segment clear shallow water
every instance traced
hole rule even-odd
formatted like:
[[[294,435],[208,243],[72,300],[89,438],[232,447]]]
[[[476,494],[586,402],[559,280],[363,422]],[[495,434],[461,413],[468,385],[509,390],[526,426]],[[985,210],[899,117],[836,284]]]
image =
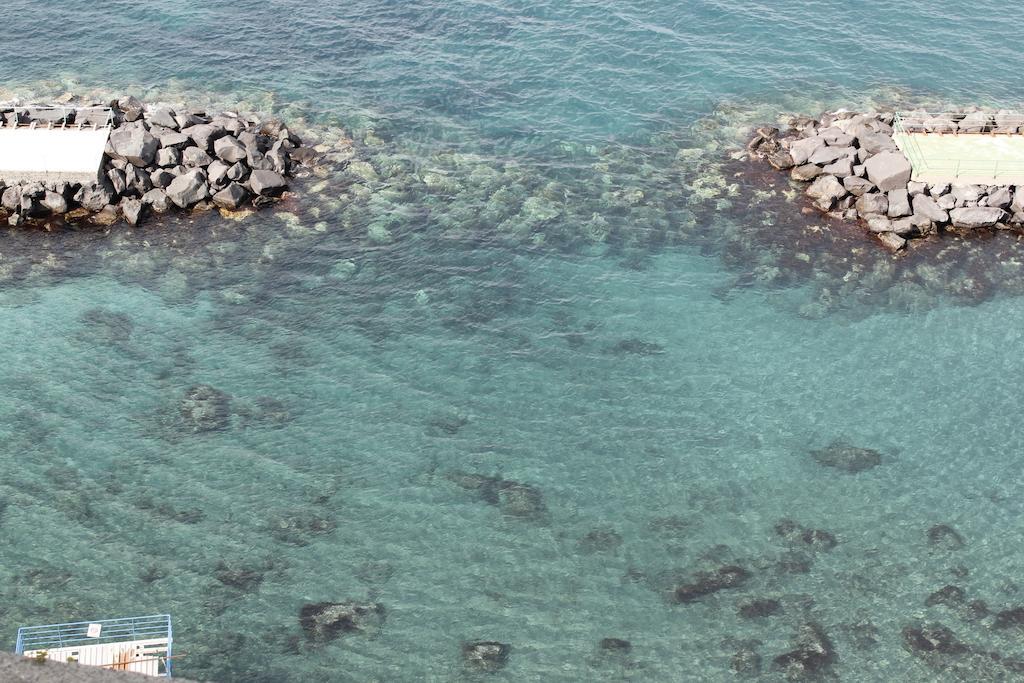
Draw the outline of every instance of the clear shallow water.
[[[793,207],[770,233],[799,234],[805,260],[775,257],[795,251],[753,230],[759,213],[744,208],[753,180],[709,210],[689,201],[704,188],[685,164],[694,150],[713,156],[749,122],[771,120],[776,112],[882,101],[1004,101],[1024,58],[1010,50],[989,8],[968,16],[930,4],[873,5],[870,14],[823,4],[656,3],[349,5],[269,3],[241,12],[192,3],[13,5],[0,11],[14,44],[0,66],[3,88],[26,97],[76,88],[132,88],[142,95],[247,103],[317,124],[344,123],[380,176],[369,198],[340,189],[352,179],[331,178],[301,206],[236,225],[200,218],[130,233],[3,236],[0,395],[0,628],[12,641],[17,625],[165,610],[174,614],[183,675],[216,681],[467,679],[458,648],[466,640],[496,639],[514,648],[498,680],[730,680],[733,653],[751,646],[764,657],[763,680],[780,680],[770,658],[789,650],[799,625],[815,621],[831,636],[843,680],[996,680],[1007,668],[979,672],[968,655],[931,662],[903,649],[902,628],[941,621],[975,649],[1022,657],[1017,634],[948,607],[923,605],[928,594],[952,582],[996,611],[1018,605],[1020,509],[1016,388],[1020,383],[1021,286],[1011,239],[955,242],[942,259],[894,262],[863,241],[847,277],[846,251],[826,264],[830,243],[807,242]],[[345,636],[324,646],[305,641],[297,619],[303,603],[349,599],[381,601],[388,613],[380,634]],[[496,476],[537,487],[545,508],[529,518],[510,515],[453,481],[456,472]],[[180,400],[196,384],[209,384],[231,396],[227,428],[195,434],[181,418]],[[753,574],[747,585],[686,606],[666,598],[686,576],[737,563]],[[808,453],[838,440],[881,451],[882,465],[853,476],[821,466]],[[783,518],[836,536],[836,548],[818,552],[773,531]],[[782,614],[752,621],[736,614],[739,605],[760,596],[780,599]],[[951,524],[967,542],[959,551],[928,544],[927,530]],[[606,636],[633,642],[626,655],[598,651]],[[242,570],[262,578],[241,588],[230,578]],[[972,279],[997,272],[984,292]]]

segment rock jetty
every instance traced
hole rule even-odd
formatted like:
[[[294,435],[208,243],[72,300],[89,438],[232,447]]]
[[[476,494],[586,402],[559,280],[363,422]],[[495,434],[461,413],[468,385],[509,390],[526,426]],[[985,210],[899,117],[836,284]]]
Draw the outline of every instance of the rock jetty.
[[[209,113],[184,107],[148,106],[131,96],[111,102],[112,126],[97,181],[87,184],[28,182],[18,184],[0,181],[0,215],[13,227],[29,221],[47,222],[58,216],[70,222],[86,219],[104,226],[122,219],[133,227],[150,215],[172,211],[216,208],[234,212],[249,206],[257,208],[279,201],[299,163],[308,162],[316,155],[282,121],[275,119],[262,120],[232,112]],[[33,124],[32,111],[47,112],[47,108],[0,107],[0,125]],[[75,109],[67,109],[60,123],[74,124]],[[34,123],[52,125],[49,119]]]
[[[764,160],[777,170],[788,172],[793,180],[807,185],[805,191],[814,207],[834,218],[862,223],[884,245],[895,252],[905,248],[909,240],[947,233],[961,234],[980,229],[1024,229],[1024,186],[935,184],[911,181],[913,166],[895,144],[892,113],[840,112],[825,113],[816,119],[802,116],[791,117],[786,128],[767,126],[758,128],[746,148],[752,158]],[[925,132],[969,133],[1008,132],[1000,128],[1001,113],[967,112],[923,121]]]

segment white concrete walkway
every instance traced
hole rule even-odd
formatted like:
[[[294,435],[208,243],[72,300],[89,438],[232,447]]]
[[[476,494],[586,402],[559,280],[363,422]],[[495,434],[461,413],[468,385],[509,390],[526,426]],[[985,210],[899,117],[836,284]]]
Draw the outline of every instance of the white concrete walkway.
[[[1024,134],[969,134],[910,133],[893,135],[896,144],[914,166],[913,180],[932,183],[1002,185],[1024,185]]]
[[[27,181],[86,183],[97,181],[107,140],[110,130],[105,127],[96,129],[56,128],[52,129],[23,127],[13,128],[0,128],[0,179],[9,184]]]

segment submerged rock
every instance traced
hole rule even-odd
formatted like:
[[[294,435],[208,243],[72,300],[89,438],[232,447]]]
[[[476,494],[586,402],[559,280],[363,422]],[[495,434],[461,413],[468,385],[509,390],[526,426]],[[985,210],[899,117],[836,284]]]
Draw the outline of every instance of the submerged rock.
[[[724,590],[739,587],[748,581],[751,576],[750,572],[736,565],[726,565],[709,572],[700,572],[694,575],[689,582],[676,587],[673,594],[676,602],[686,604],[695,602],[701,598]]]
[[[964,546],[965,542],[963,538],[957,531],[947,524],[933,525],[928,531],[927,536],[929,545],[940,549],[951,550],[958,550]]]
[[[805,623],[798,629],[793,649],[777,656],[772,660],[775,668],[781,670],[788,680],[804,680],[830,673],[837,658],[832,642],[821,626],[815,623]]]
[[[749,619],[771,616],[777,614],[781,611],[782,606],[779,600],[770,598],[761,598],[740,604],[738,611],[739,615],[744,618]]]
[[[386,618],[384,606],[377,602],[363,603],[353,601],[309,603],[302,607],[299,614],[299,623],[307,638],[313,641],[326,642],[334,639],[343,634],[362,634],[379,632],[383,626]]]
[[[181,400],[179,410],[184,421],[194,432],[202,432],[226,429],[230,424],[230,403],[231,399],[229,395],[209,385],[201,384],[192,387],[186,392],[185,397]]]
[[[511,646],[495,641],[474,641],[464,643],[461,649],[463,662],[470,669],[483,672],[496,672],[506,667],[511,650]]]
[[[599,641],[598,648],[604,651],[615,652],[629,652],[632,647],[630,641],[618,638],[604,638]]]
[[[867,470],[880,465],[882,461],[881,454],[876,450],[852,446],[843,442],[837,441],[824,448],[811,451],[812,458],[819,464],[853,474]]]
[[[454,472],[447,475],[448,479],[463,488],[477,492],[482,500],[499,508],[503,514],[515,517],[539,520],[546,517],[547,511],[541,491],[534,486],[500,478],[481,475]]]
[[[960,642],[949,628],[939,623],[933,623],[922,626],[907,626],[902,631],[904,648],[916,655],[933,653],[942,654],[961,654],[968,651],[967,646]]]
[[[837,543],[835,536],[825,530],[805,528],[789,518],[778,521],[774,528],[775,533],[789,542],[806,546],[814,550],[831,550]]]
[[[734,653],[730,661],[730,670],[737,675],[746,678],[758,677],[762,671],[762,658],[760,654],[751,647],[744,647]]]
[[[664,347],[654,342],[650,342],[637,338],[627,338],[618,342],[612,347],[611,352],[615,354],[622,355],[628,354],[646,356],[660,355],[665,352]]]

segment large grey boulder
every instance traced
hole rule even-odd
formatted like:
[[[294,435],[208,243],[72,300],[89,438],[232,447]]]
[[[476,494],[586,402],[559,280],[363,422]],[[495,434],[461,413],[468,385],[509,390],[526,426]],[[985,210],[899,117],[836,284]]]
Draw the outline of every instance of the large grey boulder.
[[[874,155],[883,152],[894,152],[899,151],[891,136],[878,133],[871,133],[857,139],[862,149],[870,155]]]
[[[1012,204],[1013,196],[1009,187],[1003,186],[995,189],[988,194],[986,205],[1006,209]]]
[[[124,171],[115,168],[111,168],[106,175],[116,196],[124,193],[127,188]]]
[[[140,196],[152,188],[152,183],[148,172],[133,166],[127,166],[124,172],[128,193]]]
[[[182,163],[182,155],[180,150],[175,147],[166,147],[166,146],[157,152],[156,159],[156,164],[161,167],[172,167]]]
[[[250,170],[244,162],[237,162],[228,169],[226,176],[229,180],[238,182],[243,180],[248,177]],[[818,168],[815,165],[814,168]],[[818,172],[820,173],[820,168]]]
[[[150,174],[150,180],[152,185],[157,188],[166,188],[175,179],[176,175],[169,170],[160,168]]]
[[[987,112],[981,111],[968,113],[965,118],[958,122],[958,131],[962,133],[978,133],[990,130],[993,124],[992,115]]]
[[[948,222],[949,218],[947,211],[943,210],[932,197],[921,194],[913,197],[912,203],[913,213],[915,217],[919,216],[929,221],[936,223],[944,223]]]
[[[808,160],[809,162],[821,165],[830,164],[842,158],[846,157],[853,158],[856,153],[856,149],[852,147],[821,147],[814,151]]]
[[[51,213],[56,214],[62,214],[67,212],[69,208],[67,200],[61,193],[51,191],[47,191],[40,201],[41,205]]]
[[[830,164],[823,167],[822,172],[841,178],[845,178],[853,175],[853,163],[849,157],[843,157]]]
[[[777,170],[786,170],[793,167],[794,163],[792,158],[788,151],[780,149],[768,155],[766,158],[770,165]]]
[[[791,171],[790,175],[793,180],[804,181],[804,182],[812,180],[822,174],[822,168],[814,164],[807,163],[799,166],[794,167]],[[236,164],[236,166],[240,166],[241,164]]]
[[[189,136],[179,132],[169,131],[170,132],[161,133],[159,137],[161,147],[166,148],[172,148],[181,149],[193,142]]]
[[[954,227],[964,229],[974,229],[994,226],[998,222],[1002,221],[1008,215],[1002,209],[995,207],[962,207],[950,210],[950,218]]]
[[[860,197],[876,188],[869,180],[855,176],[844,177],[842,182],[847,191],[856,197]]]
[[[887,215],[891,218],[898,218],[911,215],[912,213],[907,190],[903,189],[890,190],[887,194],[888,204]]]
[[[878,193],[863,194],[856,202],[855,205],[859,215],[863,216],[873,214],[886,215],[888,210],[888,200],[886,195]]]
[[[982,188],[975,185],[957,185],[952,187],[951,194],[954,197],[957,207],[962,207],[969,204],[976,204],[983,194]]]
[[[178,130],[179,125],[174,117],[174,113],[171,109],[165,108],[160,108],[146,114],[146,118],[152,125],[156,125],[173,130]]]
[[[789,151],[795,165],[799,166],[807,163],[811,155],[818,149],[825,146],[825,139],[816,136],[798,140],[790,144]],[[245,138],[243,133],[239,138],[244,144]],[[255,136],[252,136],[253,144],[255,146]]]
[[[181,132],[189,136],[196,144],[201,149],[208,152],[210,151],[215,140],[227,134],[227,131],[221,126],[209,123],[205,123],[183,128]]]
[[[878,234],[878,238],[886,248],[893,252],[903,249],[906,245],[906,239],[892,232],[884,232]]]
[[[882,152],[873,156],[864,163],[868,179],[876,185],[880,191],[886,192],[890,190],[904,188],[910,180],[913,169],[909,161],[900,152]]]
[[[108,144],[111,156],[124,160],[138,167],[145,167],[153,163],[156,153],[160,146],[160,141],[143,128],[122,128],[114,129],[110,134]]]
[[[219,207],[231,210],[237,209],[248,197],[249,193],[244,187],[237,183],[232,183],[224,189],[218,192],[212,197],[212,201]]]
[[[206,123],[206,119],[198,115],[191,112],[176,112],[174,114],[175,119],[178,124],[178,129],[184,129],[196,125]]]
[[[167,196],[173,203],[181,208],[186,209],[209,197],[209,189],[207,185],[207,176],[204,170],[200,168],[196,168],[175,178],[166,189]]]
[[[164,190],[159,188],[154,188],[145,194],[141,199],[143,203],[149,206],[158,213],[164,213],[170,210],[171,203]]]
[[[217,157],[218,157],[229,165],[246,159],[246,148],[233,136],[227,135],[218,139],[214,143],[214,150]]]
[[[888,218],[881,215],[873,214],[865,217],[865,221],[870,231],[874,233],[892,232],[892,221]]]
[[[994,114],[995,131],[1005,133],[1016,133],[1021,125],[1022,121],[1020,113],[1009,110],[999,110]]]
[[[825,140],[829,146],[838,147],[847,147],[852,145],[854,141],[854,136],[846,132],[839,128],[834,127],[824,128],[818,132],[818,136]]]
[[[83,185],[74,196],[74,200],[84,208],[96,212],[100,211],[105,207],[114,201],[114,192],[108,181],[104,180],[103,182]]]
[[[142,117],[143,113],[143,105],[138,99],[133,96],[127,96],[119,99],[117,103],[119,109],[123,112],[125,120],[131,122],[135,121]]]
[[[950,119],[941,117],[931,117],[923,120],[923,126],[926,132],[941,133],[951,133],[957,131],[957,124]]]
[[[192,167],[207,167],[213,162],[213,158],[203,149],[197,146],[185,147],[182,156],[182,162],[185,166]]]
[[[5,189],[0,197],[0,206],[8,210],[12,211],[20,208],[21,194],[21,186],[15,185]]]
[[[124,198],[121,203],[121,212],[126,222],[130,225],[134,226],[138,225],[142,218],[144,213],[145,207],[144,203],[140,199],[132,198]]]
[[[1012,200],[1010,208],[1010,211],[1014,213],[1019,213],[1024,212],[1024,185],[1017,187]]]
[[[287,182],[283,176],[273,171],[265,170],[254,170],[251,174],[249,180],[249,185],[252,191],[258,195],[269,196],[279,194],[287,187]],[[835,178],[828,176],[838,188],[841,193],[839,196],[845,195],[845,191]]]

